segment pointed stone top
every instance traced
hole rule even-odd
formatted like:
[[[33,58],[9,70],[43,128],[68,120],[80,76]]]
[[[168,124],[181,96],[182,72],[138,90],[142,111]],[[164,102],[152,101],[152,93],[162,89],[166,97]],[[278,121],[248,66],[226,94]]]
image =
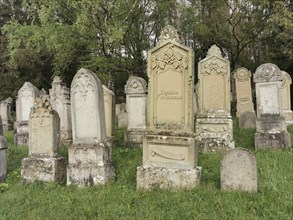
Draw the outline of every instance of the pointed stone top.
[[[59,76],[55,76],[53,79],[53,83],[59,83],[57,84],[62,83],[61,77]]]
[[[175,41],[179,43],[180,42],[179,35],[177,29],[176,30],[173,26],[169,25],[166,25],[168,26],[165,26],[161,32],[160,36],[159,37],[159,41],[160,43],[167,40],[171,40]]]
[[[214,56],[222,57],[221,51],[219,47],[218,46],[214,44],[215,45],[212,45],[209,49],[207,53],[207,57]]]

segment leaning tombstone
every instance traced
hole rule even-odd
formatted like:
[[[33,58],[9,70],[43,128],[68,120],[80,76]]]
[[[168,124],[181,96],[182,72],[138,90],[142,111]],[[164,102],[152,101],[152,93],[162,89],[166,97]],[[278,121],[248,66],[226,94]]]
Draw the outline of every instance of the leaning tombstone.
[[[201,150],[205,151],[219,151],[231,149],[235,147],[233,136],[233,123],[230,111],[230,65],[229,61],[223,58],[219,46],[214,45],[208,50],[207,57],[198,63],[198,68],[199,90],[198,94],[199,98],[199,107],[196,122],[196,139]]]
[[[113,179],[115,175],[112,160],[111,151],[111,147],[107,145],[105,119],[103,91],[100,81],[94,73],[87,69],[82,68],[75,75],[71,84],[71,110],[72,118],[73,144],[68,149],[69,163],[67,169],[67,183],[68,185],[72,184],[82,186],[104,184]]]
[[[114,130],[115,132],[115,96],[114,92],[104,85],[102,85],[103,91],[104,100],[105,116],[106,135],[108,143],[111,145],[113,145],[115,141]]]
[[[0,115],[2,119],[3,129],[5,131],[12,130],[13,127],[11,114],[12,104],[12,100],[11,98],[7,98],[7,99],[1,102],[0,105]]]
[[[39,90],[29,82],[25,82],[23,86],[20,88],[18,92],[18,96],[16,102],[16,119],[15,128],[16,132],[14,136],[14,141],[16,145],[27,145],[29,140],[29,117],[31,109],[34,105],[35,99],[40,96],[39,95]]]
[[[72,143],[72,129],[71,120],[70,99],[70,93],[69,88],[66,87],[59,76],[55,76],[52,83],[52,87],[49,91],[50,96],[50,100],[52,107],[58,114],[60,118],[60,142],[63,144],[68,144]]]
[[[21,171],[21,176],[24,182],[32,182],[36,180],[47,182],[65,182],[66,178],[66,163],[65,158],[60,156],[59,151],[59,142],[60,124],[60,120],[57,112],[53,110],[48,99],[45,97],[41,98],[37,98],[35,104],[30,114],[29,123],[29,157],[22,160]]]
[[[285,71],[281,71],[281,108],[282,114],[285,118],[287,124],[293,124],[293,120],[291,106],[291,92],[290,85],[292,84],[292,80],[290,75],[286,72]]]
[[[147,131],[143,139],[143,164],[137,168],[137,188],[147,190],[157,187],[165,189],[177,190],[194,188],[199,185],[201,173],[201,167],[197,167],[197,153],[198,151],[194,136],[194,106],[193,102],[194,88],[193,57],[193,50],[179,43],[179,36],[176,29],[171,26],[166,26],[161,33],[159,43],[156,47],[148,51],[148,78],[149,76]]]
[[[251,82],[251,72],[249,71],[245,68],[242,67],[235,70],[233,75],[235,80],[236,90],[237,109],[236,116],[238,117],[244,112],[254,112],[253,102],[252,101]]]
[[[7,143],[6,139],[2,136],[0,134],[0,182],[1,182],[5,181],[7,173]]]
[[[147,83],[143,78],[139,77],[132,77],[128,79],[128,80],[125,86],[126,101],[128,116],[128,125],[127,130],[125,134],[125,144],[132,146],[137,145],[141,145],[143,140],[143,136],[146,130],[146,111],[147,93],[146,95],[147,89]]]
[[[274,64],[266,63],[259,66],[256,70],[254,77],[254,81],[256,85],[256,93],[257,115],[256,126],[255,141],[255,145],[256,149],[274,149],[290,147],[291,143],[290,133],[288,133],[286,124],[285,119],[282,114],[281,105],[281,82],[282,78],[281,73],[278,67]]]
[[[230,190],[235,190],[251,192],[257,192],[257,165],[255,156],[251,152],[246,149],[238,148],[228,151],[224,156],[221,161],[221,167],[220,171],[221,181],[221,190],[225,191]]]

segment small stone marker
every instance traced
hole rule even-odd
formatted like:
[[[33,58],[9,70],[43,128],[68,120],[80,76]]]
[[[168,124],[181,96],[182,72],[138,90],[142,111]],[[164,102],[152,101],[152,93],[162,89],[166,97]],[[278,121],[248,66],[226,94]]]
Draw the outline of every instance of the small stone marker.
[[[242,112],[239,116],[239,127],[242,128],[256,128],[256,117],[255,112],[245,111],[247,112]]]
[[[37,98],[34,107],[31,112],[29,122],[29,130],[30,134],[29,139],[29,157],[22,160],[22,166],[21,173],[22,179],[26,182],[31,182],[37,180],[47,182],[55,181],[57,182],[61,182],[65,181],[66,177],[66,164],[65,159],[59,155],[59,148],[60,120],[57,112],[53,110],[49,102],[48,97],[44,96],[41,98]]]
[[[7,99],[1,102],[0,105],[0,115],[2,118],[3,130],[5,131],[14,129],[13,128],[12,119],[11,115],[12,103],[12,98],[7,98]]]
[[[257,165],[255,156],[249,151],[245,149],[240,148],[230,150],[226,153],[221,161],[221,190],[225,191],[228,190],[237,190],[251,192],[257,192]]]
[[[105,114],[105,118],[106,134],[107,140],[110,145],[113,145],[115,141],[115,135],[114,137],[115,129],[115,96],[114,92],[104,85],[102,85],[103,89],[104,102]]]
[[[281,108],[282,114],[285,118],[287,124],[293,124],[293,114],[291,108],[291,92],[290,85],[292,84],[292,80],[290,75],[286,72],[285,71],[281,71]]]
[[[7,143],[6,139],[2,136],[0,134],[0,182],[1,182],[5,181],[7,173]]]

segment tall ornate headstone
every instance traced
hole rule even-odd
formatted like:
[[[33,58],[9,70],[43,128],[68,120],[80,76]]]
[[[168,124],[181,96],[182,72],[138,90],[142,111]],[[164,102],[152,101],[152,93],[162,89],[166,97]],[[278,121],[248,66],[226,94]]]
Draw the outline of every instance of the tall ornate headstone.
[[[278,67],[274,64],[266,63],[259,66],[256,70],[254,77],[254,81],[256,85],[256,93],[257,115],[256,125],[255,144],[256,149],[271,149],[289,147],[291,146],[291,140],[290,135],[287,131],[285,119],[282,115],[281,104],[281,82],[282,78],[281,73]]]
[[[221,54],[220,48],[215,45],[213,45],[208,51],[207,57],[198,63],[199,94],[199,108],[196,121],[196,137],[199,147],[205,151],[210,151],[225,150],[234,148],[233,131],[233,124],[230,112],[230,66],[229,61],[223,58]]]
[[[39,90],[29,82],[25,82],[23,86],[19,89],[18,94],[18,96],[16,102],[16,119],[15,128],[16,132],[14,136],[14,141],[16,145],[26,145],[28,144],[29,136],[29,117],[31,109],[34,105],[35,99],[40,96],[39,95]]]
[[[292,80],[290,75],[286,72],[285,71],[281,71],[281,108],[282,114],[285,118],[287,124],[293,124],[293,117],[291,107],[291,92],[290,85],[292,84]]]
[[[34,106],[30,114],[29,123],[29,157],[22,160],[22,164],[21,173],[22,179],[27,182],[31,182],[37,180],[47,182],[64,182],[66,178],[66,163],[65,158],[61,157],[59,153],[59,142],[60,124],[60,120],[57,112],[53,110],[47,97],[43,97],[41,98],[37,98]]]
[[[194,106],[193,102],[194,88],[193,59],[193,51],[189,48],[179,43],[179,37],[176,30],[171,26],[166,26],[161,33],[159,44],[154,48],[148,51],[148,75],[149,79],[148,88],[148,106],[147,131],[143,139],[143,165],[137,168],[137,189],[149,189],[156,187],[175,190],[192,188],[199,184],[201,168],[197,166],[197,148],[194,137]]]
[[[13,128],[12,119],[11,115],[12,107],[12,98],[8,97],[10,98],[8,98],[0,103],[0,115],[2,119],[3,129],[5,131],[14,129]]]
[[[146,130],[146,113],[147,93],[146,95],[147,89],[147,83],[143,78],[139,77],[132,77],[128,79],[128,80],[125,86],[126,102],[127,106],[128,118],[128,127],[125,136],[125,142],[129,145],[141,145],[143,141],[143,135]]]
[[[115,174],[111,156],[111,147],[107,145],[106,137],[105,116],[104,102],[102,85],[96,75],[89,70],[82,68],[75,75],[71,84],[71,108],[72,120],[73,144],[68,148],[69,163],[67,169],[67,184],[75,184],[81,186],[96,184],[104,184],[114,178]]]
[[[114,92],[104,85],[102,85],[103,89],[104,102],[105,114],[105,118],[106,134],[107,140],[109,144],[113,145],[115,138],[114,134],[115,132],[115,96]]]
[[[242,67],[237,69],[234,72],[234,76],[236,88],[237,109],[236,116],[238,117],[244,112],[254,112],[253,101],[252,103],[251,83],[251,72],[249,71],[245,68]]]
[[[61,143],[67,144],[72,142],[72,129],[71,120],[70,99],[70,93],[69,88],[66,87],[59,76],[55,76],[52,83],[52,87],[49,91],[50,97],[50,101],[53,109],[58,112],[60,119],[60,139]]]

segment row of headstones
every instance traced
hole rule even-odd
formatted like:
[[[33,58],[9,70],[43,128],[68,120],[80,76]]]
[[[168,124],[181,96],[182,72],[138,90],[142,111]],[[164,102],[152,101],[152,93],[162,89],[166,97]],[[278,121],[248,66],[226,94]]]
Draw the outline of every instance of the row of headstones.
[[[19,89],[17,98],[16,103],[16,117],[14,141],[16,145],[29,145],[29,115],[32,107],[33,107],[35,99],[39,97],[47,97],[53,109],[59,114],[60,120],[60,135],[61,143],[68,144],[72,142],[72,131],[71,112],[70,107],[71,103],[70,98],[70,91],[61,80],[57,75],[53,80],[52,85],[52,89],[49,90],[49,96],[44,89],[40,91],[33,85],[29,82],[25,82],[23,86]],[[114,114],[115,100],[115,96],[113,92],[105,86],[103,85],[104,104],[106,116],[105,118],[106,122],[106,132],[108,139],[112,141],[114,137],[114,128],[115,118]]]

